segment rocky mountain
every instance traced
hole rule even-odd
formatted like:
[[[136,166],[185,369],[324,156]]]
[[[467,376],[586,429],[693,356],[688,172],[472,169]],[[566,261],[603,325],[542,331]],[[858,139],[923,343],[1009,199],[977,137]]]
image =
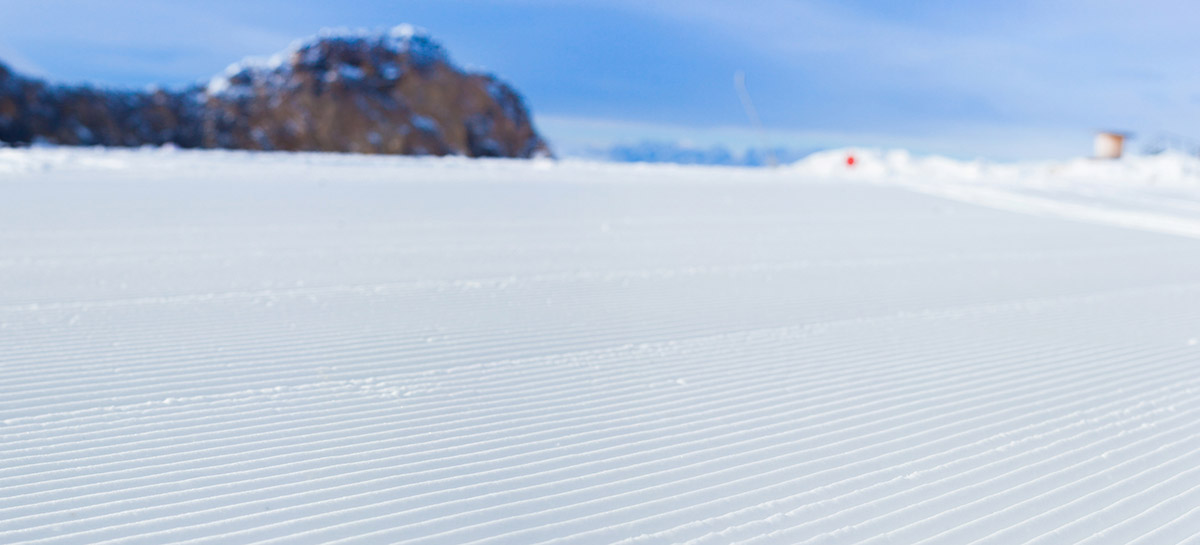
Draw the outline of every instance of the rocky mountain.
[[[550,154],[547,143],[538,135],[520,95],[507,84],[488,74],[466,72],[456,67],[441,46],[424,33],[405,25],[382,32],[327,31],[266,60],[248,60],[234,65],[205,85],[177,91],[130,92],[55,85],[19,76],[0,63],[0,141],[18,145],[40,142],[68,145],[130,146],[172,144],[187,148],[206,148],[406,154],[461,155],[476,157],[530,157]]]

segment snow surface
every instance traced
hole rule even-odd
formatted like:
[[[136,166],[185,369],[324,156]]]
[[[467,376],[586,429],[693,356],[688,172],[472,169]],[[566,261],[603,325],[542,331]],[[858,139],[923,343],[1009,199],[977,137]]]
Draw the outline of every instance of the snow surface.
[[[1197,220],[1195,161],[1172,156],[1117,162],[1003,166],[843,149],[778,170],[301,154],[37,149],[0,151],[0,488],[0,543],[972,543],[1172,543],[1195,538],[1200,525],[1200,241],[1182,235]],[[843,165],[846,152],[860,155],[854,170]]]

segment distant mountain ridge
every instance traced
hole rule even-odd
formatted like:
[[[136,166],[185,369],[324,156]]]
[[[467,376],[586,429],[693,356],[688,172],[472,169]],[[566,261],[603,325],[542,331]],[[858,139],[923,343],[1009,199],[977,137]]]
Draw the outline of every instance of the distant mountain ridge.
[[[649,140],[630,144],[618,144],[608,147],[599,147],[586,150],[581,154],[585,157],[605,161],[628,163],[667,163],[691,165],[708,165],[753,167],[770,166],[772,156],[779,164],[790,164],[822,149],[817,147],[807,148],[792,148],[778,147],[767,149],[749,147],[740,149],[717,145],[707,147],[678,142]]]
[[[235,64],[207,83],[178,91],[111,91],[82,86],[59,86],[19,76],[0,63],[0,141],[18,145],[42,142],[65,145],[134,146],[172,144],[186,148],[356,152],[360,153],[458,155],[477,157],[531,157],[551,154],[548,146],[535,130],[523,100],[513,88],[491,75],[465,72],[453,65],[443,47],[422,31],[406,24],[384,31],[326,31],[266,60],[248,60]]]

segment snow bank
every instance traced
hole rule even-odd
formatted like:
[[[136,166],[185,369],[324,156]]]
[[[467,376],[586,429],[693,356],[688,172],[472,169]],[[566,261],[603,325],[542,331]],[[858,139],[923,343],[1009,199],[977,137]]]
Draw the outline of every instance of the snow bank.
[[[705,185],[719,179],[766,183],[863,183],[893,186],[1000,209],[1200,238],[1200,158],[1176,153],[1129,157],[1116,161],[1084,159],[1007,163],[957,160],[938,156],[917,156],[906,151],[849,148],[816,153],[800,161],[778,169],[764,169],[691,165],[605,163],[580,160],[526,160],[385,156],[320,153],[268,153],[222,150],[181,150],[173,148],[120,149],[37,147],[30,149],[0,148],[0,174],[14,175],[53,172],[122,177],[132,173],[164,183],[181,179],[230,176],[253,172],[280,183],[304,175],[305,170],[316,166],[342,168],[361,176],[400,181],[420,172],[447,180],[651,180]]]
[[[110,153],[106,148],[68,148],[58,147],[16,148],[0,146],[0,174],[11,174],[68,170],[126,170],[131,164],[119,154]]]
[[[1172,152],[1151,156],[1131,156],[1118,160],[1097,160],[1082,158],[1060,161],[1021,162],[1005,163],[981,160],[963,161],[940,156],[918,156],[904,150],[845,148],[814,153],[801,160],[778,169],[770,178],[785,180],[812,179],[902,184],[941,183],[984,184],[1028,187],[1115,186],[1126,188],[1153,187],[1200,191],[1200,158]],[[409,164],[414,161],[453,164],[461,162],[460,158],[386,157],[320,153],[261,153],[221,150],[179,150],[173,147],[132,149],[72,148],[45,146],[22,149],[0,147],[0,172],[40,171],[76,167],[124,168],[169,167],[181,162],[201,162],[216,166],[250,162],[281,163],[293,162],[364,165]],[[584,166],[612,170],[653,170],[665,172],[706,168],[700,165],[648,164],[612,164],[586,160],[569,159],[553,163],[559,167],[574,168]],[[497,165],[508,161],[482,160],[476,163]],[[733,167],[718,167],[722,173],[741,170]],[[855,158],[852,166],[847,165],[847,157]],[[534,162],[528,164],[544,167],[546,163]],[[527,163],[517,160],[513,166]]]
[[[1118,160],[1075,159],[1064,161],[998,163],[979,160],[961,161],[937,156],[919,157],[902,150],[845,149],[817,153],[786,168],[787,172],[807,178],[888,184],[980,205],[1030,214],[1099,223],[1192,237],[1200,237],[1200,159],[1185,154],[1169,153],[1152,156],[1131,156]]]
[[[916,156],[904,150],[885,150],[848,148],[815,153],[787,167],[790,172],[816,177],[909,183],[918,182],[977,182],[1056,186],[1079,184],[1104,184],[1194,187],[1200,188],[1200,158],[1172,152],[1151,156],[1131,156],[1118,160],[1099,160],[1084,158],[1056,161],[1002,163],[980,160],[964,161],[938,156]],[[846,165],[849,157],[854,157],[854,165]]]

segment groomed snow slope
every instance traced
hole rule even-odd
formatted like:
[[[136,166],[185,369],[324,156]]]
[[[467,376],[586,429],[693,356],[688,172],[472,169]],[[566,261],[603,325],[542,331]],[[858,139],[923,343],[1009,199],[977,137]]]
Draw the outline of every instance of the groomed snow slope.
[[[1200,241],[1159,233],[989,209],[880,184],[778,171],[230,153],[0,151],[0,543],[971,543],[1174,543],[1200,533]]]

